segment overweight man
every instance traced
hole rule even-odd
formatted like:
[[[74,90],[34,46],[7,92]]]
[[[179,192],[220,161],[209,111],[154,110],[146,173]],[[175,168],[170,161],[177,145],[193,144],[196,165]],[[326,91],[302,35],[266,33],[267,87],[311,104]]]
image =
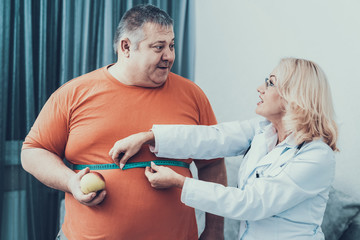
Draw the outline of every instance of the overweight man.
[[[151,128],[153,124],[187,124],[210,125],[217,123],[208,99],[199,87],[189,80],[170,72],[175,58],[175,39],[172,19],[163,11],[151,5],[139,5],[127,11],[122,18],[118,26],[114,42],[114,46],[118,56],[117,62],[81,76],[66,83],[54,92],[44,106],[24,142],[21,155],[23,168],[47,186],[65,192],[65,219],[57,239],[83,240],[87,239],[128,240],[194,240],[199,238],[194,210],[180,203],[181,190],[177,189],[156,190],[151,187],[144,174],[143,164],[157,159],[145,146],[139,153],[129,160],[128,164],[139,163],[130,169],[121,169],[114,164],[108,153],[116,140]],[[223,158],[209,161],[194,161],[198,168],[198,177],[203,180],[226,184],[226,172]],[[92,171],[98,172],[104,177],[106,185],[105,190],[84,194],[80,187],[80,179],[95,166],[101,167]],[[200,239],[223,239],[223,218],[207,214],[205,229]],[[172,159],[160,159],[173,162],[171,168],[184,176],[192,177],[188,165],[193,159],[182,159],[177,162]],[[74,171],[63,163],[64,158],[76,167]],[[105,163],[113,167],[103,169]],[[81,169],[75,166],[87,166]]]

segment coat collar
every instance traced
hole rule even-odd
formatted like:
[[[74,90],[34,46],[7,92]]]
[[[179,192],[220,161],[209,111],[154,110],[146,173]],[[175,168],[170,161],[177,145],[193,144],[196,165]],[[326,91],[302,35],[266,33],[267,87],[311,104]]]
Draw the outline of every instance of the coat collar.
[[[259,122],[260,129],[259,133],[263,133],[268,148],[268,152],[275,148],[277,141],[278,137],[277,132],[273,125],[270,121],[266,120]],[[296,148],[298,144],[297,144],[294,133],[292,133],[288,136],[287,136],[285,140],[278,144],[278,146],[283,146],[287,148]]]

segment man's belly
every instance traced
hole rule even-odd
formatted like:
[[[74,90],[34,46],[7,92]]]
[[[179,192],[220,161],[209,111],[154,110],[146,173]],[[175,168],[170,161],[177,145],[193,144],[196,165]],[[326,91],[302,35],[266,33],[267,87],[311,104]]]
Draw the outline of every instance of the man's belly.
[[[78,240],[83,239],[129,239],[134,240],[155,239],[159,240],[164,239],[197,239],[197,230],[194,210],[181,203],[180,199],[181,193],[181,189],[175,188],[157,190],[151,187],[144,174],[144,168],[134,168],[136,169],[122,170],[117,169],[97,171],[104,176],[106,183],[106,190],[107,194],[105,200],[100,204],[94,207],[88,207],[77,202],[70,194],[66,194],[66,199],[65,203],[66,211],[63,230],[69,240],[74,239]],[[190,177],[191,173],[188,169],[180,167],[173,167],[174,170],[185,176]]]

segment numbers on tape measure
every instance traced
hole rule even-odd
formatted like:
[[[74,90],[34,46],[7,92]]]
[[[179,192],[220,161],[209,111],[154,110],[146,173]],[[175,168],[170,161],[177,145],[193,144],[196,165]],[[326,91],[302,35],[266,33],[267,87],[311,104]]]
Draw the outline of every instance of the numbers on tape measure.
[[[81,170],[87,167],[91,170],[102,170],[115,169],[119,169],[119,166],[114,163],[110,164],[104,164],[84,165],[75,165],[73,166],[74,170]],[[173,166],[178,166],[182,167],[189,168],[189,164],[185,162],[177,161],[159,160],[155,160],[153,161],[156,165]],[[123,170],[134,168],[139,168],[144,167],[151,166],[151,162],[149,161],[147,162],[141,162],[127,163],[123,168]]]

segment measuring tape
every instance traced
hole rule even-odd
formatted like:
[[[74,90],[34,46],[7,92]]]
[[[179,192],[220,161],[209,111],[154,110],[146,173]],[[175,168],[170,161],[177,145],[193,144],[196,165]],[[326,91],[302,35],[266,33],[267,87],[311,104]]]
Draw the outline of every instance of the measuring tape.
[[[82,165],[73,165],[73,169],[76,170],[80,170],[84,169],[88,167],[91,170],[101,170],[116,169],[120,169],[119,166],[114,163],[110,163],[112,164],[102,164]],[[162,160],[155,160],[153,161],[156,165],[171,166],[177,166],[187,168],[191,165],[185,162],[178,161]],[[150,167],[151,165],[151,161],[146,161],[148,162],[134,162],[126,163],[122,170],[125,170],[135,168],[141,168]]]

